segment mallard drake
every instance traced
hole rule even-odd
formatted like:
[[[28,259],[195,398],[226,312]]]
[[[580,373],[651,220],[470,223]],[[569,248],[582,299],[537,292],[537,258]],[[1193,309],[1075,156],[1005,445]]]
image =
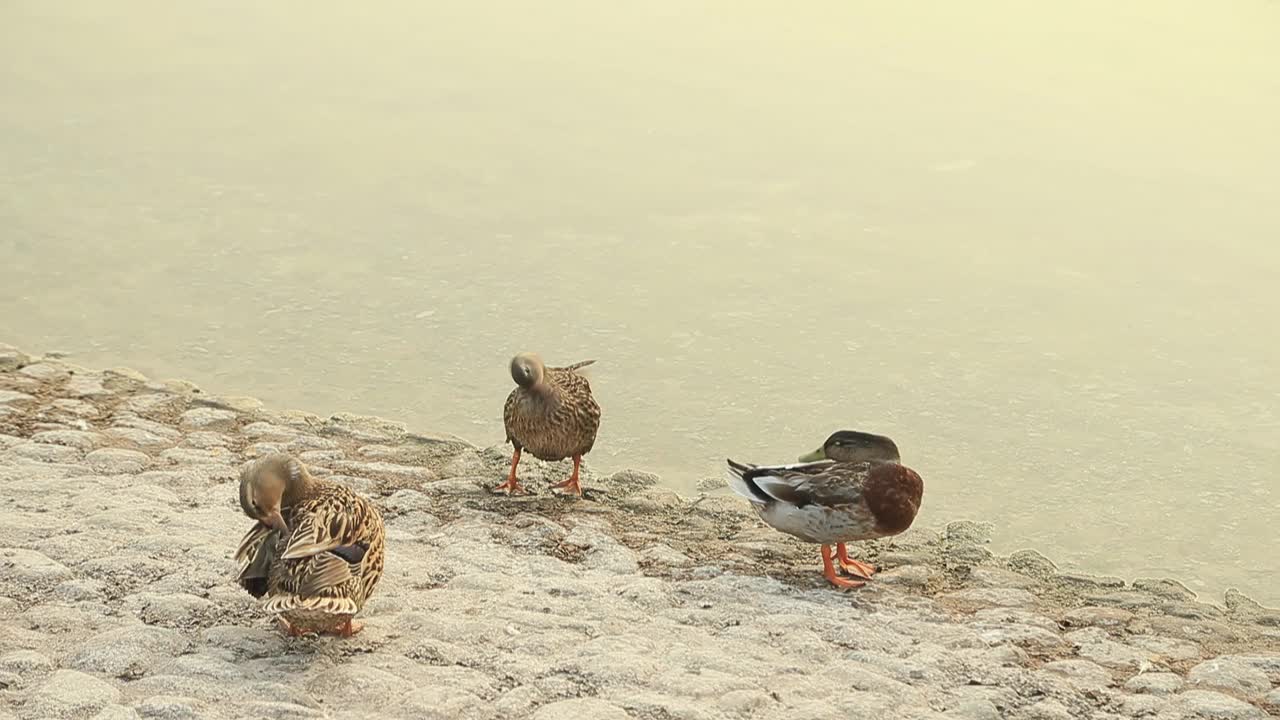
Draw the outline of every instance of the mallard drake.
[[[833,433],[818,450],[800,457],[799,464],[767,466],[748,465],[729,460],[728,481],[734,491],[747,498],[767,525],[805,541],[821,544],[824,578],[840,588],[860,587],[876,572],[875,566],[849,558],[845,543],[896,535],[910,527],[921,505],[924,482],[915,471],[901,464],[897,446],[889,437],[849,430]],[[836,575],[831,544],[835,545],[834,559],[844,571],[863,580],[851,580]]]
[[[382,516],[371,503],[340,482],[314,478],[302,463],[286,454],[272,454],[255,460],[243,470],[240,481],[240,504],[246,515],[257,521],[244,537],[234,557],[239,567],[238,581],[254,598],[266,597],[265,609],[278,616],[285,631],[292,635],[331,633],[347,637],[360,631],[362,624],[352,620],[372,593],[383,572],[385,533]]]
[[[507,397],[504,407],[504,422],[507,440],[514,448],[508,480],[494,489],[514,494],[526,492],[517,479],[517,469],[523,450],[544,461],[557,461],[571,457],[574,464],[571,477],[551,487],[561,488],[580,496],[579,473],[582,456],[590,452],[594,444],[601,418],[601,409],[592,396],[589,381],[578,371],[596,362],[592,359],[564,367],[546,367],[537,355],[523,352],[513,358],[510,365],[511,375],[517,386]]]

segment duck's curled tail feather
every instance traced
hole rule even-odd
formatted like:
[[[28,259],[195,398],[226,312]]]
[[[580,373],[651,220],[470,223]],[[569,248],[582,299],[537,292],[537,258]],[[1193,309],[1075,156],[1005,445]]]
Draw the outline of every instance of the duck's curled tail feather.
[[[756,468],[755,466],[736,462],[731,459],[726,459],[728,469],[726,475],[726,479],[731,489],[755,504],[761,505],[766,504],[772,499],[750,480],[746,477],[748,472]]]

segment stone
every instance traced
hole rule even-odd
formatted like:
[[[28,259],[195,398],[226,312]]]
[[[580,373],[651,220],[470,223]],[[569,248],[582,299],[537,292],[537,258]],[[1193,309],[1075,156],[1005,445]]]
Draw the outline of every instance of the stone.
[[[905,565],[877,573],[875,577],[876,582],[882,584],[896,585],[913,588],[924,588],[928,586],[931,577],[931,573],[928,567],[919,565]]]
[[[81,715],[95,712],[107,705],[118,701],[121,693],[115,687],[104,681],[90,675],[72,670],[62,669],[54,672],[34,693],[30,704],[37,712],[37,717],[61,717],[71,715]]]
[[[60,445],[71,447],[84,451],[90,451],[102,444],[103,438],[99,433],[77,430],[51,430],[33,434],[32,441]]]
[[[104,448],[90,452],[84,459],[95,472],[106,475],[121,474],[136,474],[141,472],[151,464],[151,457],[140,451],[117,448]]]
[[[206,407],[197,407],[186,411],[180,417],[180,422],[183,427],[194,430],[220,429],[225,430],[233,427],[238,416],[233,411]]]
[[[1071,685],[1084,689],[1100,689],[1109,686],[1112,682],[1112,677],[1109,671],[1096,663],[1086,660],[1060,660],[1045,664],[1041,669],[1041,672],[1066,679]]]
[[[1156,695],[1169,695],[1177,692],[1183,687],[1183,680],[1178,674],[1167,672],[1149,672],[1136,674],[1126,682],[1124,686],[1129,692]]]
[[[973,607],[1022,607],[1034,604],[1036,597],[1026,590],[1015,588],[974,588],[952,592],[940,597],[945,600]]]
[[[1253,699],[1261,697],[1271,690],[1271,683],[1266,673],[1250,664],[1235,658],[1222,657],[1202,662],[1191,669],[1186,677],[1189,686],[1199,688],[1221,689],[1244,698]]]
[[[1180,582],[1172,579],[1162,579],[1140,578],[1133,581],[1131,585],[1134,589],[1144,591],[1160,597],[1172,600],[1196,600],[1196,594]]]
[[[1242,700],[1215,691],[1201,690],[1190,690],[1171,697],[1172,706],[1189,713],[1193,716],[1213,720],[1247,720],[1266,717],[1266,713],[1259,708]]]
[[[1146,669],[1152,663],[1152,654],[1145,650],[1133,648],[1112,640],[1106,632],[1097,628],[1089,628],[1068,633],[1063,638],[1076,645],[1078,656],[1109,668],[1138,671]]]
[[[89,638],[71,658],[71,665],[77,669],[119,677],[145,674],[163,662],[190,649],[190,642],[174,630],[152,627],[140,624],[126,626],[104,632]]]
[[[190,698],[162,695],[158,695],[148,698],[136,706],[137,713],[143,718],[155,718],[159,720],[197,720],[202,716],[199,703]]]
[[[59,445],[31,442],[27,442],[11,448],[8,452],[15,456],[38,462],[58,464],[70,464],[79,462],[84,455],[83,451],[76,448]]]
[[[1015,572],[993,567],[976,567],[971,570],[966,584],[979,588],[1005,588],[1028,589],[1037,585],[1038,581],[1034,578]]]
[[[1085,606],[1073,610],[1065,614],[1062,619],[1063,625],[1080,628],[1093,627],[1116,629],[1126,627],[1134,617],[1133,613],[1119,608],[1107,607]]]
[[[994,704],[987,700],[973,698],[962,700],[954,707],[948,709],[943,713],[946,718],[957,718],[965,720],[1000,720],[1001,716]]]
[[[21,403],[34,402],[35,398],[33,396],[26,393],[2,389],[0,389],[0,404],[15,403]]]
[[[60,563],[37,551],[15,548],[0,548],[0,587],[19,597],[39,597],[73,576],[72,571]]]
[[[1057,573],[1057,566],[1049,559],[1037,551],[1028,549],[1024,549],[1011,554],[1006,562],[1008,566],[1012,571],[1038,579],[1048,579]]]
[[[544,705],[534,712],[531,720],[571,720],[579,718],[583,720],[628,720],[631,716],[619,706],[596,698],[581,698],[560,701]]]
[[[1023,716],[1029,720],[1073,720],[1074,716],[1062,703],[1052,699],[1046,699],[1035,703],[1025,710]]]
[[[1199,645],[1192,641],[1175,638],[1170,638],[1154,635],[1135,635],[1126,637],[1125,642],[1131,646],[1145,651],[1165,662],[1182,662],[1202,659],[1203,654]]]
[[[20,676],[27,676],[52,671],[55,667],[54,662],[46,656],[33,650],[16,650],[0,656],[0,670],[12,672]]]
[[[11,346],[5,345],[0,345],[0,372],[9,372],[17,370],[30,362],[30,357]]]

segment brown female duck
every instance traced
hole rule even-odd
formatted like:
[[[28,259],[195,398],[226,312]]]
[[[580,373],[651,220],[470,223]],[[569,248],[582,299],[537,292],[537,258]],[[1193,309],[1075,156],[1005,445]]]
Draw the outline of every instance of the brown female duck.
[[[821,544],[824,577],[839,588],[863,586],[876,570],[872,565],[849,558],[845,543],[895,535],[909,529],[921,505],[924,482],[916,472],[900,464],[898,448],[889,437],[854,431],[840,431],[831,435],[820,449],[799,458],[800,465],[757,466],[728,461],[730,487],[749,500],[767,525],[805,541]],[[833,557],[845,572],[864,580],[852,580],[836,576],[831,545],[837,546]]]
[[[582,456],[590,452],[594,444],[601,417],[600,407],[593,398],[588,380],[578,371],[596,361],[590,360],[563,367],[546,367],[536,355],[524,352],[511,360],[510,372],[517,386],[508,396],[504,408],[504,422],[507,439],[514,449],[508,481],[494,489],[514,494],[526,492],[517,480],[517,469],[523,450],[544,461],[556,461],[572,457],[574,464],[572,474],[568,479],[551,487],[564,489],[580,496],[579,473]]]
[[[266,598],[265,608],[279,617],[284,630],[292,635],[330,633],[350,637],[363,626],[352,620],[372,593],[383,572],[385,535],[383,520],[375,507],[348,487],[337,482],[314,478],[300,462],[285,454],[271,454],[249,464],[240,475],[240,502],[245,514],[257,522],[244,537],[235,556],[239,569],[239,582],[253,597]]]

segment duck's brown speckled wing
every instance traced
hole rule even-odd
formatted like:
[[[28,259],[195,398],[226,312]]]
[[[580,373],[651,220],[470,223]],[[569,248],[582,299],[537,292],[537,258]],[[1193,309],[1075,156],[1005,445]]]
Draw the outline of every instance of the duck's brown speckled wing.
[[[544,390],[527,390],[518,387],[508,396],[504,409],[504,424],[509,442],[543,460],[554,461],[577,455],[586,455],[593,447],[601,417],[600,407],[593,397],[588,379],[576,371],[595,362],[585,361],[566,367],[547,368]]]
[[[856,504],[863,501],[863,490],[872,467],[872,463],[861,463],[851,464],[822,461],[820,462],[781,466],[760,466],[752,468],[743,473],[743,479],[758,488],[766,495],[774,499],[802,508],[808,505],[835,507]]]
[[[326,483],[316,494],[291,510],[288,519],[292,532],[278,543],[277,557],[272,567],[270,608],[277,611],[304,610],[353,615],[372,593],[383,572],[385,532],[381,516],[371,504],[350,489],[335,483]]]
[[[259,522],[248,531],[242,540],[234,557],[238,569],[237,578],[240,585],[254,597],[260,598],[267,593],[269,572],[274,560],[278,537],[273,529]]]

